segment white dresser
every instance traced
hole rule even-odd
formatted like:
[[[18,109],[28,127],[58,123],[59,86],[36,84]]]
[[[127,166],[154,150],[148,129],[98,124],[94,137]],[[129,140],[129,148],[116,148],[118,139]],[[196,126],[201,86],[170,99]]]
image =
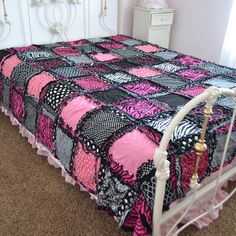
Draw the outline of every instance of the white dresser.
[[[173,20],[173,9],[150,9],[138,7],[134,7],[133,31],[133,36],[134,38],[143,40],[147,41],[151,43],[157,44],[163,47],[167,48],[169,47],[169,43],[171,27]]]

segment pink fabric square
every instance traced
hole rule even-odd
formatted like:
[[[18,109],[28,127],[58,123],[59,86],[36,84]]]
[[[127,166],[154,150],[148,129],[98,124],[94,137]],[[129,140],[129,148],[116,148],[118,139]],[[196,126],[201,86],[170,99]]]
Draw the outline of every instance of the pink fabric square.
[[[16,55],[12,55],[12,56],[8,58],[3,62],[2,69],[2,73],[6,78],[10,78],[12,72],[15,67],[22,62]]]
[[[161,74],[161,72],[154,69],[149,69],[151,68],[142,67],[144,68],[135,68],[128,71],[129,73],[138,77],[140,77],[144,78],[149,77],[156,76]]]
[[[112,155],[112,159],[124,167],[124,170],[126,170],[131,174],[133,174],[136,178],[136,174],[139,167],[145,162],[152,159],[156,148],[157,148],[157,144],[156,144],[151,140],[143,133],[136,129],[126,134],[114,142],[109,151],[109,155],[110,153]]]
[[[83,78],[75,80],[73,81],[77,84],[82,88],[85,89],[90,92],[97,91],[104,91],[112,88],[113,86],[98,78],[94,77],[86,77],[88,78]]]
[[[66,47],[58,47],[52,50],[54,51],[54,52],[59,55],[66,56],[79,55],[81,54],[80,51],[72,48]]]
[[[32,77],[29,81],[28,85],[27,92],[36,98],[39,99],[40,93],[45,86],[50,82],[55,80],[52,76],[48,74],[43,72],[44,73],[41,73]]]
[[[36,137],[37,141],[43,144],[51,151],[55,150],[54,149],[53,138],[53,129],[54,131],[53,121],[48,117],[42,114],[40,114],[37,121],[37,130]]]
[[[96,190],[95,174],[96,172],[96,161],[95,156],[86,151],[84,151],[82,146],[79,142],[77,149],[77,153],[75,155],[73,162],[73,168],[74,166],[73,174],[76,179],[77,183],[81,184],[81,183],[89,190],[97,191]]]
[[[99,53],[92,55],[93,58],[99,61],[110,61],[116,59],[122,59],[122,57],[118,56],[108,53]]]
[[[192,96],[193,97],[195,97],[200,94],[204,92],[206,88],[201,86],[197,86],[195,87],[189,88],[181,91],[181,93]]]
[[[84,114],[85,114],[89,111],[98,107],[100,106],[96,104],[94,104],[96,103],[92,100],[83,96],[79,96],[72,100],[73,101],[68,102],[66,106],[62,108],[62,112],[61,112],[60,116],[63,120],[65,124],[72,128],[72,133],[73,135],[75,131],[78,123]]]
[[[146,45],[141,45],[134,47],[142,51],[147,52],[155,52],[161,49],[150,44]]]

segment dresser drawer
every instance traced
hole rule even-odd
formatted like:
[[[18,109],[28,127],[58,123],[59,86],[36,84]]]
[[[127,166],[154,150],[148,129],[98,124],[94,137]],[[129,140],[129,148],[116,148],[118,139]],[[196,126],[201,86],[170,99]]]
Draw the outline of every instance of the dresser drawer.
[[[172,24],[173,18],[173,13],[163,14],[157,14],[153,13],[152,15],[151,13],[151,26],[160,25],[167,25]]]

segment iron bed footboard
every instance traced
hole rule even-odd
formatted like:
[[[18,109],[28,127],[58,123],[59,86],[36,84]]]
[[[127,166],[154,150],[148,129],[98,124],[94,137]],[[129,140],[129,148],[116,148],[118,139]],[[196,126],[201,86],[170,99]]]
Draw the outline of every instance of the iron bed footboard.
[[[236,175],[236,167],[234,167],[224,174],[222,175],[223,166],[235,118],[236,112],[236,88],[229,89],[210,87],[203,93],[199,95],[190,101],[176,114],[163,136],[160,145],[156,150],[153,157],[156,170],[156,176],[157,180],[156,185],[155,198],[153,214],[153,236],[161,236],[161,225],[174,216],[181,213],[178,221],[172,226],[167,235],[172,235],[173,231],[190,209],[194,202],[202,198],[211,192],[213,201],[215,200],[217,190],[228,180],[233,176]],[[205,102],[204,116],[205,118],[202,127],[201,135],[197,144],[195,144],[196,159],[194,172],[190,182],[191,194],[180,202],[180,203],[169,211],[162,213],[166,182],[170,175],[169,162],[167,159],[167,146],[176,127],[191,110],[201,102]],[[220,167],[216,179],[208,184],[201,188],[198,182],[198,167],[201,155],[206,149],[206,145],[204,140],[208,122],[208,120],[211,114],[211,109],[219,95],[232,96],[235,103],[235,106],[227,136]],[[202,217],[210,213],[221,205],[227,200],[236,192],[236,187],[227,198],[220,203],[216,204],[211,204],[208,211],[195,218],[183,226],[173,234],[176,235],[190,224]]]

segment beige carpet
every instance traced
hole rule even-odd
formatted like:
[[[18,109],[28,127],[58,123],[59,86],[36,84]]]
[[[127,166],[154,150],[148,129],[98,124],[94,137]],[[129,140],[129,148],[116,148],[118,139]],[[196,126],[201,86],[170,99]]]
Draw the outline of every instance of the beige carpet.
[[[64,182],[64,178],[60,176],[60,171],[49,165],[45,157],[42,157],[36,154],[36,150],[32,148],[25,138],[22,138],[18,132],[18,128],[11,125],[9,119],[0,111],[0,235],[5,236],[12,235],[16,236],[43,235],[84,236],[88,235],[95,236],[106,236],[131,235],[120,230],[113,218],[106,212],[100,211],[95,208],[95,202],[91,200],[88,194],[80,191],[78,186],[73,186]],[[182,236],[191,235],[215,235],[230,236],[236,235],[236,195],[225,206],[220,218],[208,227],[200,231],[194,227],[189,227],[181,234]]]

